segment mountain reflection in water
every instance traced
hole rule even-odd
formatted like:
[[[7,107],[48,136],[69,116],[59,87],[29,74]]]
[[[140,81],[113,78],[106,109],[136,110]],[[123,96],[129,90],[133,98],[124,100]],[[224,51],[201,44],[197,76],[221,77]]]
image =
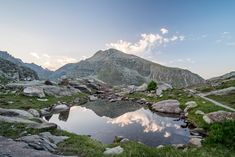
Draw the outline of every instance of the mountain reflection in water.
[[[69,111],[58,114],[54,114],[53,116],[48,118],[50,122],[58,124],[62,129],[82,135],[89,135],[93,138],[99,140],[104,143],[112,143],[116,135],[117,136],[121,136],[133,140],[139,141],[145,144],[152,146],[156,146],[162,144],[187,144],[189,137],[189,132],[188,128],[181,128],[180,126],[185,124],[182,120],[176,121],[177,117],[168,117],[165,115],[155,113],[148,109],[143,108],[137,104],[132,104],[128,102],[107,103],[100,101],[95,102],[91,102],[82,107],[80,106],[76,106],[72,107]]]

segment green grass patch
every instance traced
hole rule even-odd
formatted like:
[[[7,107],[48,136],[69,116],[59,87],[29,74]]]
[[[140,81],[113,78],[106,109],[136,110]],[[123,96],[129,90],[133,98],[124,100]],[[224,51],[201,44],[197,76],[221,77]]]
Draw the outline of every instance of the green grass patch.
[[[0,106],[1,108],[20,109],[31,109],[29,108],[39,109],[51,106],[59,101],[61,102],[72,103],[75,98],[80,98],[81,102],[82,103],[86,101],[86,95],[81,93],[76,94],[72,96],[68,96],[60,97],[48,96],[44,98],[49,100],[44,102],[37,100],[37,98],[36,97],[32,97],[24,96],[24,95],[20,93],[16,93],[14,94],[0,94]]]
[[[218,81],[218,85],[216,86],[212,86],[207,84],[207,85],[200,86],[196,88],[196,90],[202,92],[202,93],[206,93],[214,90],[218,90],[230,87],[235,86],[235,80],[225,80],[221,81]]]
[[[229,106],[233,108],[235,108],[235,93],[230,93],[226,95],[211,95],[207,96],[207,97],[222,103],[223,104]]]

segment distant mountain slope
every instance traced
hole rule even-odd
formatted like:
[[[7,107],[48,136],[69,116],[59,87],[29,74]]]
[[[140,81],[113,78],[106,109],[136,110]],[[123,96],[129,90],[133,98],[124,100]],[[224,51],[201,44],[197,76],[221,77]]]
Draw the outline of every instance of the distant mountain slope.
[[[111,49],[103,51],[98,51],[95,55],[90,58],[75,64],[69,64],[62,67],[53,73],[49,78],[57,79],[65,75],[73,78],[80,77],[93,76],[103,81],[113,85],[121,85],[123,84],[128,85],[132,84],[139,85],[152,79],[156,80],[156,81],[169,83],[176,87],[184,87],[197,84],[203,83],[206,81],[198,75],[191,72],[190,71],[177,68],[166,67],[156,63],[151,62],[141,58],[134,55],[130,55],[122,52],[115,49]]]
[[[209,79],[209,81],[215,81],[228,79],[235,78],[235,71],[232,71],[232,72],[224,74],[224,75],[216,77]]]
[[[47,69],[45,69],[40,66],[33,63],[25,63],[20,59],[14,57],[7,52],[5,51],[0,51],[0,58],[5,59],[3,60],[7,60],[13,63],[18,65],[27,67],[35,71],[41,80],[42,79],[46,79],[50,76],[49,75],[53,74],[51,73],[53,72]]]
[[[11,81],[16,80],[14,81],[25,80],[33,80],[38,79],[38,77],[35,71],[34,71],[29,68],[21,66],[17,64],[11,62],[7,60],[0,58],[0,76],[1,80],[7,80]]]

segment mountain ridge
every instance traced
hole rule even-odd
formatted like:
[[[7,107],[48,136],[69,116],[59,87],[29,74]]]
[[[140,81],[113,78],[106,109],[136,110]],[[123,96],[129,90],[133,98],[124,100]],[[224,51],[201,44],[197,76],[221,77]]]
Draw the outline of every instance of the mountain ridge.
[[[21,60],[22,59],[16,58],[10,54],[6,51],[0,51],[0,58],[5,59],[3,60],[7,60],[17,65],[18,65],[22,66],[27,67],[36,72],[40,80],[41,79],[46,79],[50,76],[49,75],[53,74],[51,73],[53,72],[40,66],[34,63],[26,63]]]
[[[92,76],[97,78],[107,83],[115,85],[131,85],[129,84],[139,85],[145,82],[147,82],[153,79],[159,82],[165,82],[171,84],[176,87],[184,87],[206,82],[203,78],[198,75],[193,73],[188,70],[177,68],[167,67],[147,60],[134,55],[128,54],[115,49],[109,49],[107,50],[102,50],[98,51],[91,57],[85,60],[81,61],[77,63],[66,65],[55,71],[50,77],[52,79],[57,79],[63,76],[71,77],[71,78]]]

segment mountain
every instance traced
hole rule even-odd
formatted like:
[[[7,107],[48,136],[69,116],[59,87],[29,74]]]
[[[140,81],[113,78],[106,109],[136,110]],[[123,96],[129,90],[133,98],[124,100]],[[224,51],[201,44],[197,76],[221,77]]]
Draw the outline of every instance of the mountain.
[[[22,66],[19,65],[4,59],[0,58],[0,83],[2,83],[6,81],[11,81],[28,80],[33,80],[38,79],[37,73],[29,68]]]
[[[116,85],[140,85],[145,82],[147,82],[153,79],[159,82],[163,82],[171,84],[175,87],[184,87],[192,85],[204,83],[206,81],[198,75],[186,70],[178,68],[174,68],[163,66],[133,55],[127,54],[118,50],[114,49],[110,49],[103,51],[99,51],[92,57],[74,64],[68,64],[55,71],[50,77],[52,79],[57,79],[63,76],[72,77],[70,78],[85,77],[90,76],[95,77],[109,84]]]
[[[47,69],[45,69],[40,66],[33,63],[25,63],[20,59],[14,57],[7,52],[5,51],[0,51],[0,58],[1,58],[5,60],[7,60],[15,64],[22,66],[27,67],[35,71],[37,74],[40,80],[41,79],[46,79],[50,76],[49,75],[53,74],[51,73],[53,72]]]
[[[224,80],[228,79],[235,78],[235,71],[233,71],[228,73],[227,73],[221,76],[215,77],[208,80],[210,81],[215,81]]]

